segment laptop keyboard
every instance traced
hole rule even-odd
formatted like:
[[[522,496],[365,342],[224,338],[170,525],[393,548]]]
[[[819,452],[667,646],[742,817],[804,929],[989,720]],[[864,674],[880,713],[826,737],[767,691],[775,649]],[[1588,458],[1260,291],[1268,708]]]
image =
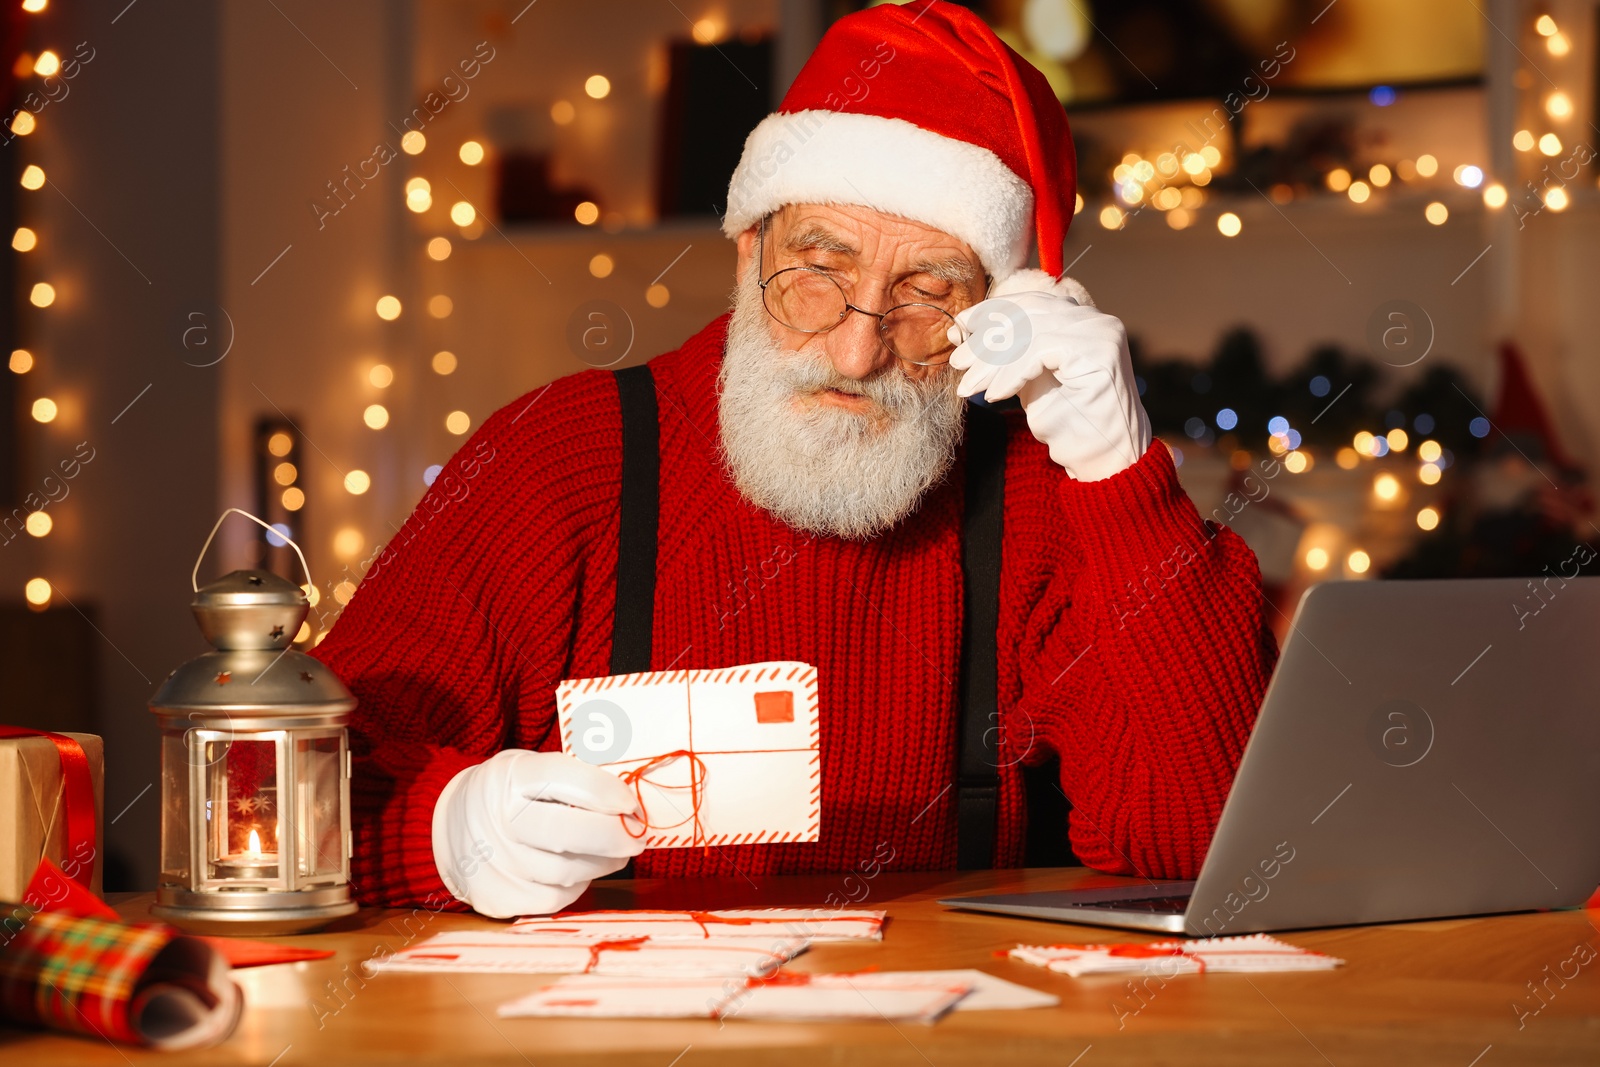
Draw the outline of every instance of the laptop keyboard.
[[[1074,901],[1071,906],[1079,908],[1095,908],[1109,910],[1160,913],[1183,913],[1187,908],[1191,899],[1187,896],[1167,896],[1091,902],[1082,902]]]

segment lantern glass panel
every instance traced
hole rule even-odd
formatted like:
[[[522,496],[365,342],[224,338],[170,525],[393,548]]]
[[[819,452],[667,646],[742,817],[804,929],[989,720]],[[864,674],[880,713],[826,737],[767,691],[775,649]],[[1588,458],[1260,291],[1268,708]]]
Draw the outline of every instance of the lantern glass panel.
[[[186,889],[191,888],[191,858],[190,759],[187,738],[183,732],[169,731],[163,733],[161,758],[162,778],[161,805],[162,830],[161,883]]]
[[[210,878],[258,884],[265,888],[282,888],[284,881],[280,853],[279,765],[284,733],[225,736],[207,741],[204,753],[208,818],[207,846]]]
[[[296,860],[299,885],[336,883],[345,881],[345,836],[343,830],[346,804],[343,737],[340,731],[318,736],[297,736],[295,740],[296,807],[295,824],[297,837]]]

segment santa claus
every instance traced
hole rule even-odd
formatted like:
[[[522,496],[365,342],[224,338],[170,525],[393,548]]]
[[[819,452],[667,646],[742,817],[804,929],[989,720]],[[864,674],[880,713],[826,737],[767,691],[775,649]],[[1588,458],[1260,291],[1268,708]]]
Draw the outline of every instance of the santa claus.
[[[506,405],[459,452],[370,571],[329,636],[315,651],[360,698],[353,722],[354,885],[370,905],[453,899],[491,916],[555,911],[631,859],[643,878],[847,871],[891,855],[900,870],[1019,864],[1028,814],[1022,767],[1057,759],[1071,824],[1042,827],[1102,871],[1166,878],[1193,876],[1200,865],[1276,656],[1251,552],[1235,534],[1197,515],[1137,398],[1123,326],[1062,273],[1062,246],[1075,201],[1074,155],[1064,113],[1044,79],[966,8],[936,2],[872,8],[834,23],[778,108],[751,133],[731,182],[724,231],[738,246],[733,307],[676,350],[620,374],[588,369]],[[553,687],[562,679],[650,669],[714,668],[766,659],[816,664],[822,713],[820,841],[641,852],[635,794],[613,775],[560,751]],[[988,406],[1015,396],[1020,411]]]

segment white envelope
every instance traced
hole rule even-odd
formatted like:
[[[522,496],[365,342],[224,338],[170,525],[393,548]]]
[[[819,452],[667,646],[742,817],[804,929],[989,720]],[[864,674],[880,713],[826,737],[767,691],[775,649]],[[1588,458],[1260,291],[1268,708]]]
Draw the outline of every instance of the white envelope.
[[[962,1000],[972,986],[910,971],[897,974],[875,974],[863,982],[864,975],[800,975],[773,983],[692,979],[612,978],[593,974],[571,975],[497,1009],[501,1017],[577,1016],[622,1018],[709,1017],[750,1020],[814,1021],[852,1019],[881,1019],[932,1022]]]
[[[497,1013],[501,1018],[533,1017],[631,1018],[714,1018],[729,999],[746,987],[742,979],[617,978],[588,974],[575,974],[566,976],[527,995],[499,1006]]]
[[[1139,944],[1060,945],[1040,946],[1019,945],[1009,951],[1009,957],[1073,977],[1113,974],[1152,974],[1167,977],[1205,972],[1224,973],[1329,970],[1344,964],[1344,960],[1295,946],[1261,933],[1249,935]]]
[[[790,937],[804,937],[813,942],[865,940],[881,940],[885,911],[864,909],[760,908],[756,909],[730,909],[702,912],[676,911],[614,910],[561,913],[553,916],[527,917],[516,920],[511,927],[513,933],[535,935],[546,940],[594,941],[646,937],[654,941]]]
[[[373,972],[569,974],[735,978],[767,975],[807,948],[804,938],[757,940],[751,939],[654,942],[647,938],[586,942],[569,939],[546,941],[531,935],[500,932],[457,931],[440,934],[392,955],[368,962]]]
[[[563,751],[625,777],[641,797],[648,825],[645,840],[648,848],[817,841],[820,829],[820,738],[816,667],[794,661],[774,661],[710,670],[652,672],[561,681],[556,692]]]
[[[919,972],[897,972],[873,974],[828,974],[794,975],[795,980],[751,983],[746,994],[729,1001],[718,1013],[723,1018],[752,1020],[815,1021],[858,1019],[902,1020],[931,1023],[959,1004],[973,989],[969,983]]]
[[[956,1011],[1038,1008],[1058,1005],[1059,998],[974,969],[940,971],[881,972],[823,975],[792,975],[784,971],[777,980],[752,982],[724,979],[613,978],[594,974],[571,975],[498,1008],[501,1016],[653,1017],[759,1019],[886,1018],[931,1021],[953,1006]]]

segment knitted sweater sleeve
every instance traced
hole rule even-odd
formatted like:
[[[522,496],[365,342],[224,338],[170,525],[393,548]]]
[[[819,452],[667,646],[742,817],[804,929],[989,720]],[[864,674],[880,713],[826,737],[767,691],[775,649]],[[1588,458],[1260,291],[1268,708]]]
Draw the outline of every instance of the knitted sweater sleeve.
[[[1060,755],[1062,788],[1072,805],[1069,840],[1083,862],[1103,871],[1156,878],[1193,878],[1202,862],[1275,662],[1278,649],[1266,620],[1256,557],[1231,529],[1202,520],[1178,482],[1170,451],[1157,439],[1135,465],[1101,482],[1077,482],[1052,465],[1032,464],[1032,490],[1043,518],[1013,596],[1022,639],[1015,669],[1021,688],[1016,706],[1030,730]]]
[[[507,747],[555,748],[553,685],[561,678],[593,669],[579,634],[579,604],[598,564],[614,569],[614,539],[601,530],[608,514],[614,521],[621,426],[611,376],[589,371],[518,399],[493,415],[445,465],[402,528],[376,553],[352,599],[313,653],[337,673],[359,700],[351,721],[353,850],[352,877],[358,897],[367,905],[456,906],[437,873],[431,842],[432,813],[443,788],[455,774]],[[612,545],[609,559],[596,562],[591,545]]]

